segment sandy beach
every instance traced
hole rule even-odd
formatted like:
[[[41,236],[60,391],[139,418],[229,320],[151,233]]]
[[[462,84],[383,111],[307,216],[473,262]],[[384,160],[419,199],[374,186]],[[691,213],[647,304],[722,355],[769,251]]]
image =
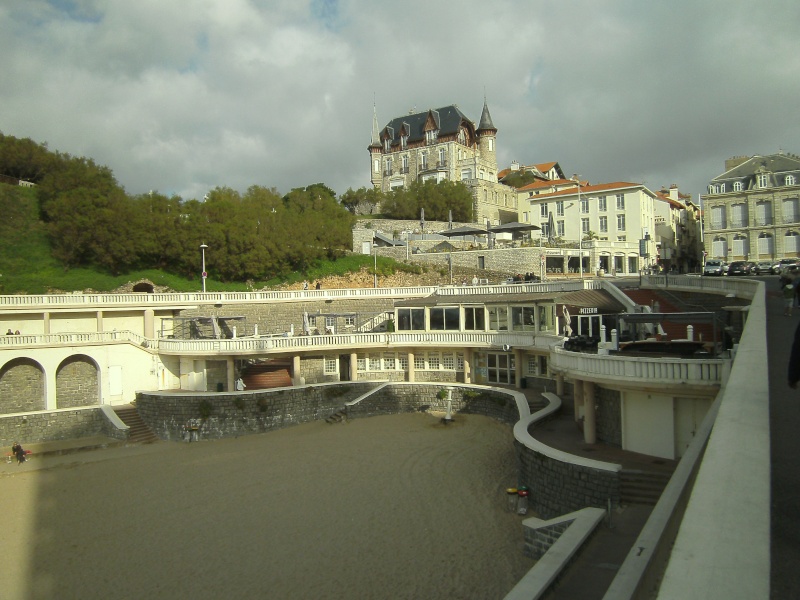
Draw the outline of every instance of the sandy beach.
[[[451,598],[476,599],[502,598],[534,563],[522,554],[522,517],[505,511],[505,488],[517,484],[511,427],[482,416],[458,415],[455,424],[445,427],[431,414],[405,414],[356,420],[343,425],[313,423],[266,434],[212,442],[156,444],[79,453],[6,469],[0,479],[0,505],[5,516],[0,530],[4,559],[0,565],[0,587],[4,599],[130,598],[244,598],[309,599]]]

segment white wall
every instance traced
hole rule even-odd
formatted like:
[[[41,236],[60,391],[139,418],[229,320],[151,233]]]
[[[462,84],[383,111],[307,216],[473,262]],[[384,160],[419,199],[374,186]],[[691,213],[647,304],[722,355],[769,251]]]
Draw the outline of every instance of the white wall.
[[[624,392],[622,400],[622,446],[624,450],[670,459],[675,459],[675,454],[673,434],[674,430],[674,420],[673,397],[669,396],[636,392]]]

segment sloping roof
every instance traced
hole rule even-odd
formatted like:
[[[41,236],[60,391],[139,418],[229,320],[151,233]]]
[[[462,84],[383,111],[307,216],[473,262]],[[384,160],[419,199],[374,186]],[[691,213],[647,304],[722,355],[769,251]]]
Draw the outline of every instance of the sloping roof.
[[[400,246],[406,246],[406,241],[396,240],[376,231],[374,234],[374,239],[379,241],[386,245],[395,247]]]
[[[399,140],[400,132],[404,125],[408,132],[408,142],[412,143],[425,138],[424,126],[430,112],[438,124],[440,136],[457,133],[461,124],[465,122],[474,127],[473,123],[454,104],[440,108],[402,116],[392,119],[386,126],[383,131],[388,131],[393,141]]]
[[[746,161],[724,173],[716,177],[711,181],[720,181],[730,179],[739,179],[754,175],[759,168],[763,166],[770,172],[775,173],[800,170],[800,158],[790,155],[779,153],[765,156],[755,155]]]
[[[531,191],[542,188],[571,186],[577,190],[577,185],[575,181],[567,179],[562,179],[550,180],[544,179],[546,180],[539,180],[518,188],[518,191]],[[585,188],[589,186],[583,186],[582,190]]]
[[[581,194],[589,194],[607,191],[618,190],[632,188],[641,188],[646,189],[642,184],[627,182],[615,182],[609,183],[581,186],[580,190]],[[541,194],[535,197],[536,200],[541,199],[574,195],[577,193],[577,185],[576,187],[547,194]]]
[[[500,304],[509,304],[518,305],[538,301],[546,301],[550,300],[557,304],[564,304],[575,307],[595,307],[606,313],[620,313],[626,310],[622,304],[604,290],[581,290],[572,292],[521,293],[495,294],[468,294],[454,296],[448,295],[442,296],[435,294],[422,298],[395,301],[395,307],[415,307],[466,304],[470,305],[479,304],[493,305]]]

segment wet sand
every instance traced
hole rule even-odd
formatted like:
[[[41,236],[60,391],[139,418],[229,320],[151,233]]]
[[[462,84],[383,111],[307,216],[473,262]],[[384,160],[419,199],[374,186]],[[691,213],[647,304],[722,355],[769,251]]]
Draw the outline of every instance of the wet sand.
[[[30,463],[0,475],[1,541],[5,559],[0,564],[0,588],[5,599],[130,598],[268,598],[285,599],[450,598],[479,599],[502,598],[534,564],[522,552],[522,517],[505,511],[505,489],[517,482],[511,427],[481,416],[458,415],[456,423],[445,427],[431,414],[405,414],[356,420],[344,425],[313,423],[266,434],[212,442],[168,443],[94,451]]]

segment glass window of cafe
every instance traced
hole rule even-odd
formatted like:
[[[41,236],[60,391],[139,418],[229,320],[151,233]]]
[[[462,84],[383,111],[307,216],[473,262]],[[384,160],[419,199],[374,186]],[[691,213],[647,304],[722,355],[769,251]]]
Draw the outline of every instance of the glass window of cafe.
[[[424,308],[401,308],[397,310],[397,331],[425,331],[425,312]]]
[[[433,307],[429,309],[430,330],[434,331],[449,330],[458,331],[460,328],[459,307]]]
[[[535,306],[520,306],[516,307],[511,307],[512,329],[515,331],[535,331]]]
[[[482,307],[464,307],[464,327],[465,331],[486,331],[485,309]]]

